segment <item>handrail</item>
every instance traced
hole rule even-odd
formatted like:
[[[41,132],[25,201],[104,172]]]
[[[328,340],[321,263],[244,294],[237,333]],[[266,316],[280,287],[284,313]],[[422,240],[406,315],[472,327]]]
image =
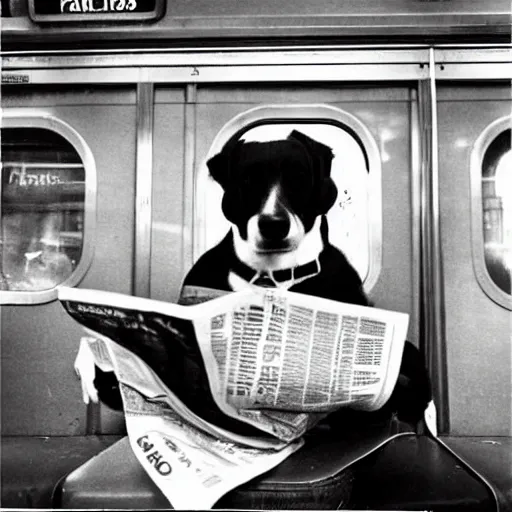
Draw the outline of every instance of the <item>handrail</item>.
[[[434,398],[437,408],[438,432],[446,434],[449,430],[449,401],[448,397],[444,302],[443,264],[441,234],[441,223],[439,207],[439,182],[436,83],[435,60],[434,49],[430,49],[429,59],[429,80],[419,82],[419,90],[422,162],[421,168],[420,261],[421,276],[420,285],[420,345],[426,361],[430,376]]]

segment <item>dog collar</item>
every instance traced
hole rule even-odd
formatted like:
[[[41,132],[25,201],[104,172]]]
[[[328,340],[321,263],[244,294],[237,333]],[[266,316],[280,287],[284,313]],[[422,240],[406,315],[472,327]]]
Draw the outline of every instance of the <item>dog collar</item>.
[[[278,287],[280,283],[291,281],[296,284],[316,275],[320,273],[321,269],[319,258],[305,264],[290,268],[271,271],[258,271],[249,266],[237,258],[235,259],[233,271],[242,278],[252,284],[264,287]]]

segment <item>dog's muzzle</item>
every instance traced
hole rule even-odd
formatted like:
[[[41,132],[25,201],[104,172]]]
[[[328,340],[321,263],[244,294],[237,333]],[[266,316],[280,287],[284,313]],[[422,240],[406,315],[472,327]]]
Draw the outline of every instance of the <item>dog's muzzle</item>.
[[[287,237],[290,230],[290,221],[288,216],[280,215],[273,215],[263,214],[259,216],[258,223],[258,227],[262,238],[267,241],[277,243],[282,241]]]

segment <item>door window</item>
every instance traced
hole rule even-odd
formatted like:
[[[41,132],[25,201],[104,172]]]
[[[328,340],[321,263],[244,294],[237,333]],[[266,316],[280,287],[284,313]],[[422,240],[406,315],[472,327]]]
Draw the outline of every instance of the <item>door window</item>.
[[[502,132],[490,143],[484,155],[482,165],[482,206],[484,250],[484,256],[487,270],[494,284],[507,294],[511,294],[512,248],[512,168],[511,129]]]
[[[83,255],[86,193],[86,170],[79,154],[73,145],[60,134],[50,129],[29,127],[3,127],[2,132],[1,178],[0,241],[0,290],[10,292],[41,292],[53,289],[68,280],[78,267]]]
[[[360,276],[369,291],[374,284],[380,272],[381,256],[381,228],[382,224],[380,156],[374,140],[361,122],[354,117],[340,110],[330,107],[315,106],[307,109],[300,106],[275,107],[261,107],[240,115],[222,129],[210,149],[205,161],[221,150],[223,145],[236,138],[247,141],[265,141],[285,139],[293,130],[297,130],[332,149],[334,156],[331,169],[331,175],[337,187],[338,195],[336,201],[327,214],[330,242],[343,251]],[[198,255],[219,242],[229,229],[229,225],[221,210],[222,188],[209,177],[205,164],[198,176],[196,188],[200,199],[197,203],[197,219],[199,247]]]

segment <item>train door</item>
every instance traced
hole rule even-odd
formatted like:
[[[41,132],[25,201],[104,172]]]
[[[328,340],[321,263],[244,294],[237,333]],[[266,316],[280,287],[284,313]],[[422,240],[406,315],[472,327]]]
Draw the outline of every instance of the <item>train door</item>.
[[[94,432],[93,416],[81,405],[81,391],[72,366],[82,332],[69,318],[56,300],[55,286],[63,284],[131,293],[134,226],[134,181],[136,126],[135,88],[90,86],[61,87],[53,85],[50,90],[42,84],[23,87],[3,87],[1,220],[2,236],[2,305],[0,310],[2,349],[2,436],[71,436]],[[107,414],[103,428],[109,429],[108,422],[118,420]]]
[[[295,128],[333,148],[335,155],[332,172],[338,187],[338,199],[330,213],[330,238],[347,252],[376,301],[384,306],[409,311],[411,302],[410,185],[409,165],[410,159],[410,127],[411,97],[408,88],[357,88],[339,84],[315,85],[297,87],[204,87],[197,91],[197,124],[198,192],[204,199],[198,201],[198,206],[210,205],[210,212],[198,211],[195,255],[215,241],[212,231],[213,225],[219,226],[213,216],[215,204],[206,194],[213,193],[214,186],[207,181],[204,160],[220,149],[231,138],[239,137],[249,140],[267,140],[271,138],[284,138]],[[403,208],[396,208],[399,198],[404,199]],[[385,162],[381,160],[382,152],[386,155]],[[388,294],[382,291],[397,288]],[[401,272],[401,279],[395,278]],[[206,234],[208,239],[200,239]]]
[[[182,121],[173,105],[177,92],[169,85],[155,85],[155,114],[154,147],[156,163],[153,201],[154,205],[151,295],[157,299],[176,300],[181,279],[197,258],[223,236],[228,228],[220,208],[221,190],[208,176],[206,161],[232,139],[263,140],[285,137],[296,128],[334,149],[333,174],[338,186],[338,199],[329,214],[330,239],[345,251],[364,279],[367,291],[378,306],[411,313],[410,339],[417,343],[417,314],[418,282],[415,261],[417,230],[412,220],[418,216],[413,212],[415,174],[410,169],[417,169],[415,146],[418,132],[417,105],[415,86],[401,80],[393,85],[350,84],[341,82],[317,83],[261,83],[259,73],[254,72],[254,82],[214,85],[210,83],[189,84],[185,89],[184,121],[185,133],[183,145],[173,146],[175,126]],[[164,226],[164,218],[179,218],[184,222],[182,233],[180,223]],[[176,157],[183,153],[185,173],[179,168]]]
[[[439,203],[442,253],[445,335],[444,346],[447,368],[447,392],[449,408],[449,430],[452,435],[479,436],[509,436],[512,430],[511,393],[511,360],[512,309],[511,286],[512,258],[512,204],[511,116],[510,81],[488,80],[494,75],[500,78],[496,64],[466,65],[449,61],[438,73],[440,78],[437,88],[437,102],[439,154]],[[453,60],[456,52],[444,51],[439,57],[446,61]]]

